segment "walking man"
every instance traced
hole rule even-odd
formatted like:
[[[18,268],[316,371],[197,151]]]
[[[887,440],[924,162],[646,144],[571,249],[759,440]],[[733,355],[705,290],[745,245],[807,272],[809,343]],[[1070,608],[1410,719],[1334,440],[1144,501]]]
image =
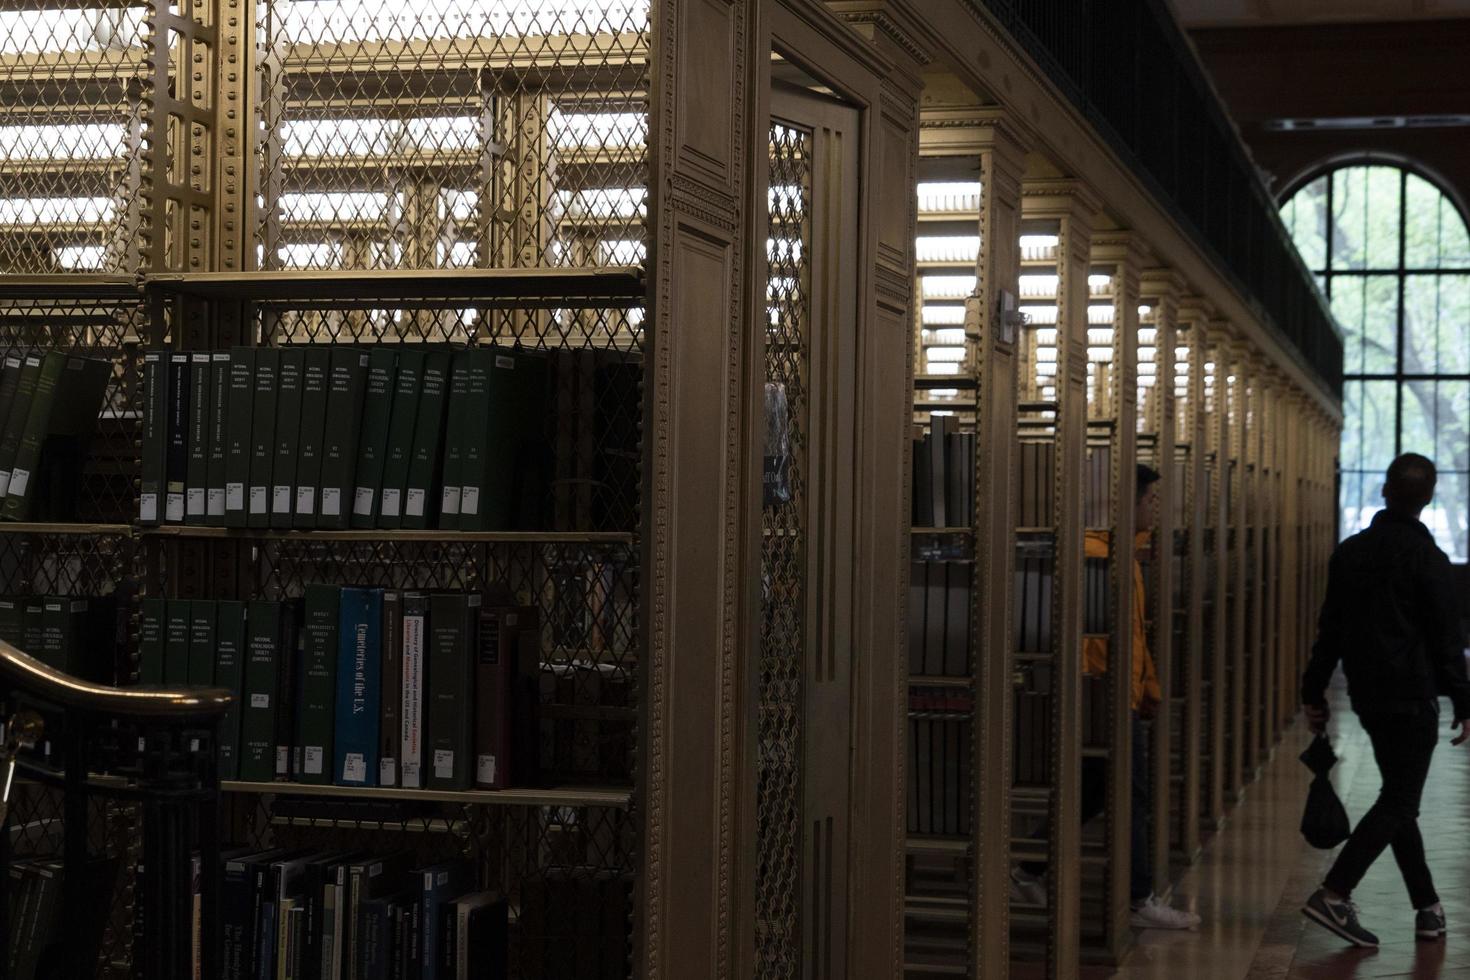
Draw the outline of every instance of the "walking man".
[[[1454,712],[1455,746],[1470,738],[1470,695],[1456,593],[1449,563],[1418,516],[1433,497],[1437,475],[1433,462],[1419,454],[1404,454],[1390,464],[1383,489],[1384,506],[1368,528],[1342,542],[1332,555],[1316,644],[1302,681],[1301,700],[1312,731],[1324,731],[1329,715],[1324,692],[1339,661],[1343,664],[1351,703],[1370,739],[1382,778],[1380,796],[1358,824],[1323,883],[1303,907],[1303,914],[1356,946],[1376,947],[1379,938],[1361,925],[1349,896],[1384,848],[1391,847],[1416,912],[1416,937],[1436,941],[1446,934],[1445,916],[1431,878],[1417,821],[1421,796],[1438,736],[1439,696],[1448,696]]]

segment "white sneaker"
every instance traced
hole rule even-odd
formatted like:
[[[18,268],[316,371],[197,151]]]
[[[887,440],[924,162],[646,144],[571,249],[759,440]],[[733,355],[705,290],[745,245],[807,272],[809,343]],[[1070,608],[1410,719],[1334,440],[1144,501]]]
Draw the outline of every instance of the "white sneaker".
[[[1197,914],[1174,908],[1151,895],[1144,903],[1133,908],[1130,923],[1134,928],[1149,929],[1185,930],[1194,928],[1200,925],[1201,919]]]
[[[1045,908],[1047,904],[1047,888],[1045,876],[1031,874],[1017,866],[1012,868],[1010,873],[1011,881],[1010,896],[1013,904]]]

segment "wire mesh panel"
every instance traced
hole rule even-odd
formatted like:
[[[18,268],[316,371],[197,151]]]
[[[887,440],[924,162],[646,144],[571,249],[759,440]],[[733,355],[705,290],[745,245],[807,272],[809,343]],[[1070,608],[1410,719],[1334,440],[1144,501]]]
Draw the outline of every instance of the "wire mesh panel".
[[[9,5],[0,12],[0,210],[0,273],[49,274],[76,272],[135,272],[140,178],[145,5],[121,1],[101,3],[60,1],[51,3]]]
[[[264,0],[259,9],[263,45],[258,54],[260,211],[256,228],[260,268],[582,267],[639,264],[645,255],[649,0],[455,0],[438,4],[407,4],[386,0]]]
[[[810,322],[811,160],[813,141],[811,131],[774,123],[770,135],[770,238],[767,269],[768,321],[765,364],[766,433],[762,565],[762,617],[758,719],[759,741],[757,804],[758,839],[757,906],[757,975],[774,979],[801,974],[802,934],[801,915],[803,682],[806,638],[806,456]]]

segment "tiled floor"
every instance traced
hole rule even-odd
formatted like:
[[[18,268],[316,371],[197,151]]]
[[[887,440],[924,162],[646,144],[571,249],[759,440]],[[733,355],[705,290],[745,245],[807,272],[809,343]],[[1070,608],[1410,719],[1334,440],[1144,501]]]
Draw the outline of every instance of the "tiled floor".
[[[1422,808],[1421,826],[1451,931],[1445,943],[1415,943],[1412,911],[1391,853],[1385,852],[1354,895],[1364,924],[1378,933],[1384,944],[1376,951],[1354,950],[1299,915],[1300,902],[1317,886],[1333,855],[1306,847],[1297,830],[1309,774],[1296,758],[1308,737],[1300,727],[1289,732],[1224,829],[1176,887],[1176,902],[1196,909],[1205,920],[1198,933],[1139,933],[1138,944],[1113,976],[1130,980],[1182,978],[1197,980],[1338,980],[1389,977],[1470,979],[1470,746],[1449,747],[1447,721],[1445,739],[1438,748]],[[1335,745],[1341,758],[1333,776],[1352,819],[1357,820],[1374,800],[1380,782],[1368,739],[1344,705],[1334,717]]]

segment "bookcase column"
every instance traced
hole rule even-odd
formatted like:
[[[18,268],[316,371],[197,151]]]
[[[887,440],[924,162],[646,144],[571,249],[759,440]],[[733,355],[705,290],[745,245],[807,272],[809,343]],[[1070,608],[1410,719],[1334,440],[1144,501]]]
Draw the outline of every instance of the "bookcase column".
[[[1265,724],[1265,674],[1267,669],[1265,615],[1265,594],[1263,577],[1265,550],[1265,439],[1266,421],[1265,405],[1267,380],[1265,359],[1253,349],[1247,356],[1246,423],[1246,538],[1247,544],[1245,581],[1248,618],[1245,636],[1247,647],[1246,663],[1248,668],[1245,687],[1246,715],[1245,737],[1242,755],[1242,786],[1253,779],[1261,754]]]
[[[1247,693],[1249,645],[1247,638],[1247,549],[1249,465],[1248,440],[1250,349],[1247,341],[1238,337],[1229,345],[1226,383],[1228,424],[1228,508],[1226,519],[1229,560],[1227,591],[1230,597],[1227,654],[1229,676],[1227,710],[1227,747],[1225,777],[1225,802],[1232,805],[1237,802],[1244,783],[1247,736]]]
[[[1203,810],[1203,825],[1213,831],[1220,829],[1225,812],[1224,795],[1227,750],[1226,737],[1229,644],[1228,587],[1231,570],[1229,533],[1230,439],[1231,427],[1228,406],[1232,330],[1227,320],[1211,320],[1206,333],[1208,358],[1205,364],[1209,446],[1212,459],[1210,466],[1210,511],[1208,519],[1211,530],[1211,610],[1208,639],[1210,691],[1208,709],[1209,724],[1204,739],[1209,761],[1207,804]]]
[[[1055,376],[1053,498],[1055,571],[1052,589],[1052,680],[1049,758],[1049,904],[1047,976],[1053,980],[1074,977],[1078,968],[1080,921],[1080,767],[1082,734],[1080,638],[1082,631],[1083,533],[1082,491],[1085,465],[1087,362],[1087,316],[1093,221],[1101,204],[1080,180],[1027,180],[1023,185],[1023,218],[1055,222],[1057,229],[1057,372]]]
[[[1150,745],[1151,779],[1154,788],[1152,814],[1152,855],[1154,893],[1166,894],[1170,878],[1171,815],[1183,800],[1175,795],[1176,750],[1183,744],[1183,725],[1175,733],[1175,705],[1179,679],[1189,673],[1176,662],[1186,654],[1175,646],[1175,595],[1178,584],[1175,563],[1181,529],[1180,501],[1188,479],[1177,462],[1178,431],[1182,429],[1188,442],[1189,423],[1175,417],[1181,404],[1188,405],[1190,400],[1175,398],[1175,355],[1178,342],[1178,303],[1184,280],[1169,269],[1151,268],[1144,271],[1140,286],[1140,301],[1149,311],[1148,323],[1139,323],[1139,391],[1149,390],[1149,397],[1141,400],[1148,413],[1140,428],[1154,437],[1154,464],[1160,474],[1159,503],[1151,542],[1152,562],[1144,569],[1148,592],[1146,608],[1153,625],[1148,636],[1163,699],[1153,726]],[[1152,362],[1143,361],[1150,329],[1152,333]],[[1177,756],[1177,762],[1195,753],[1185,751]],[[1152,375],[1145,374],[1146,363],[1152,363]]]

